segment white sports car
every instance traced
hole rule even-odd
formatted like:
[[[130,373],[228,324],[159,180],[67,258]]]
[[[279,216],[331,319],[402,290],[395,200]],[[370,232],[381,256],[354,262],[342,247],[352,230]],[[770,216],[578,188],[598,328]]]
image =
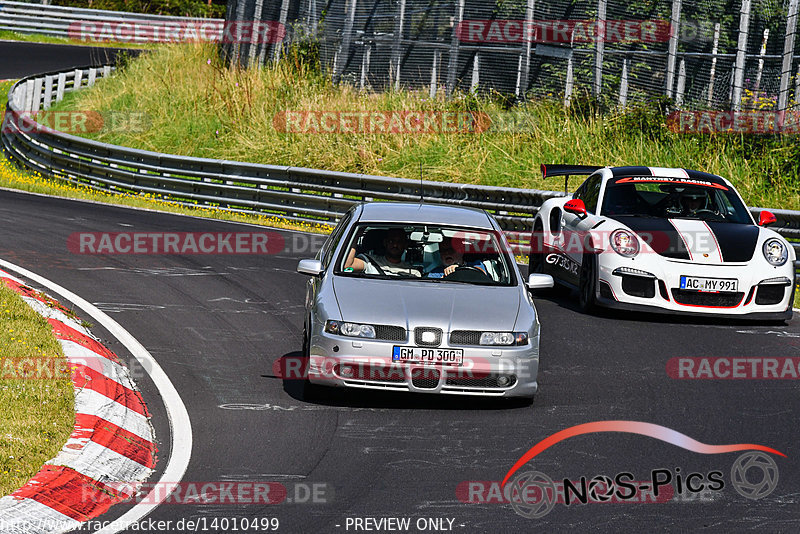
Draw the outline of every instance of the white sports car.
[[[766,227],[777,220],[773,214],[763,210],[757,223],[732,185],[719,176],[693,170],[649,167],[606,167],[542,165],[543,176],[590,175],[573,195],[545,200],[534,220],[529,261],[530,273],[550,273],[557,283],[578,289],[581,309],[588,312],[597,305],[621,309],[730,316],[769,320],[790,320],[792,315],[795,251],[784,238]]]

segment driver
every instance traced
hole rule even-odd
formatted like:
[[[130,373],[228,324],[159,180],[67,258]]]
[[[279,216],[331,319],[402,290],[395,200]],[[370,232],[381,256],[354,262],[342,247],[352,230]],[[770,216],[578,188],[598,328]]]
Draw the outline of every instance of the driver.
[[[401,228],[396,227],[388,230],[383,240],[385,255],[369,256],[373,261],[384,273],[397,275],[402,274],[420,277],[422,273],[410,264],[402,259],[408,245],[406,232]],[[367,268],[368,259],[362,255],[356,256],[355,252],[355,248],[351,248],[344,265],[345,269],[351,269],[356,272],[364,272]]]
[[[705,206],[707,198],[705,192],[694,189],[688,189],[681,194],[681,197],[682,215],[695,215],[697,211],[705,209]]]
[[[463,239],[455,238],[445,237],[439,245],[439,251],[442,265],[438,266],[429,272],[427,276],[431,278],[442,278],[451,274],[459,267],[470,267],[477,268],[484,272],[487,272],[480,261],[464,262],[463,253],[465,246]]]

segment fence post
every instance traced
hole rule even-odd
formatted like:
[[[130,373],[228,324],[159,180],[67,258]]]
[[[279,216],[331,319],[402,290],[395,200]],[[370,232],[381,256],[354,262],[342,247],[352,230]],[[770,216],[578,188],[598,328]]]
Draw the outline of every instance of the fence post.
[[[769,30],[767,27],[764,31],[762,42],[760,50],[758,63],[758,67],[754,91],[755,95],[754,99],[758,97],[757,93],[759,92],[761,80],[763,72],[764,61],[763,57],[766,53],[766,47],[769,35]]]
[[[625,108],[627,103],[628,87],[628,80],[629,72],[630,58],[625,57],[623,61],[623,66],[619,94],[619,103],[622,108]]]
[[[679,70],[677,82],[677,86],[675,98],[675,103],[677,108],[682,108],[685,88],[686,71],[685,64],[685,58],[682,58],[679,65]]]
[[[77,90],[81,88],[83,77],[83,70],[79,69],[75,69],[74,73],[73,90]]]
[[[479,53],[480,52],[476,52],[473,59],[473,65],[471,83],[470,87],[470,91],[472,92],[476,91],[479,84],[480,58]]]
[[[236,4],[235,21],[240,24],[243,22],[244,16],[244,12],[246,5],[246,0],[236,0]],[[242,63],[240,55],[241,49],[241,44],[238,39],[234,39],[232,55],[235,60],[237,65],[241,66]]]
[[[35,112],[39,111],[41,102],[42,92],[42,78],[36,78],[34,81],[34,85],[32,106],[29,111]]]
[[[800,64],[798,64],[798,68],[795,77],[795,90],[794,94],[795,106],[800,102]],[[787,106],[788,108],[788,101]]]
[[[602,89],[602,76],[603,66],[604,42],[606,33],[605,28],[607,0],[598,0],[597,31],[596,53],[595,60],[595,68],[594,91],[595,96],[599,96]]]
[[[256,53],[260,45],[263,48],[267,44],[256,42],[261,40],[260,37],[259,26],[261,21],[263,10],[263,0],[256,0],[252,26],[248,51],[248,65],[252,67],[256,60]]]
[[[799,0],[790,0],[788,13],[781,72],[780,87],[778,102],[778,111],[785,111],[788,107],[789,80],[791,75],[795,36],[797,27],[798,9]],[[795,101],[799,101],[798,89],[800,86],[800,69],[798,69],[798,75],[795,80]]]
[[[430,99],[435,98],[437,92],[438,86],[438,72],[441,59],[441,50],[435,50],[433,56],[433,60],[431,72],[430,85],[429,95]]]
[[[457,0],[456,9],[453,25],[448,67],[446,90],[448,98],[452,94],[455,89],[456,79],[456,71],[458,63],[459,40],[458,33],[459,24],[462,22],[464,13],[465,0]]]
[[[534,16],[535,0],[527,0],[525,19],[525,25],[522,31],[523,47],[518,64],[518,75],[516,91],[517,98],[524,98],[526,92],[527,92],[530,68],[531,48],[533,36],[533,20]]]
[[[395,23],[392,56],[392,68],[395,73],[395,91],[399,90],[400,86],[402,45],[402,39],[404,27],[404,21],[406,5],[406,0],[399,0],[398,13]]]
[[[363,54],[362,63],[361,75],[360,82],[360,89],[364,89],[366,84],[367,78],[369,72],[371,55],[371,46],[368,42],[365,46],[365,50]]]
[[[349,0],[349,7],[350,9],[345,22],[344,31],[342,41],[335,57],[334,66],[334,79],[338,81],[338,78],[342,75],[350,54],[350,50],[352,38],[352,33],[355,15],[357,0]]]
[[[675,67],[678,45],[682,0],[673,0],[670,27],[670,38],[668,50],[666,84],[666,96],[671,99],[673,95],[674,76],[675,74]]]
[[[33,111],[33,101],[35,86],[34,80],[26,80],[25,91],[25,96],[24,111]]]
[[[741,110],[741,98],[743,90],[745,60],[750,16],[751,0],[742,0],[740,11],[740,20],[736,59],[735,62],[735,72],[733,81],[732,98],[732,107],[735,112]]]
[[[712,59],[711,63],[709,84],[708,88],[707,103],[710,107],[712,101],[714,88],[714,83],[717,59],[716,55],[718,52],[718,48],[720,33],[720,23],[716,22],[714,29],[714,35],[712,51]]]
[[[569,108],[574,81],[573,76],[574,76],[573,69],[573,58],[571,54],[568,58],[567,63],[566,78],[565,87],[564,106]]]
[[[288,15],[290,0],[282,0],[281,9],[279,17],[279,21],[280,27],[285,29]],[[283,40],[279,41],[275,41],[273,44],[273,60],[278,61],[281,55],[283,46]],[[266,48],[266,44],[262,45]],[[286,36],[284,33],[284,40]]]
[[[43,109],[49,109],[52,101],[53,83],[53,76],[46,76],[45,78],[43,98]]]

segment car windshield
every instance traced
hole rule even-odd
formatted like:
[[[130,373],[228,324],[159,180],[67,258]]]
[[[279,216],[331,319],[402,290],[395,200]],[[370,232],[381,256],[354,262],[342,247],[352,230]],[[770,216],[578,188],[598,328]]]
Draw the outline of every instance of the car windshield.
[[[679,218],[724,222],[753,224],[747,210],[732,188],[722,183],[714,181],[652,177],[625,177],[609,181],[605,191],[601,214],[612,217],[627,216],[653,217],[674,219]]]
[[[510,259],[505,250],[505,240],[495,232],[458,227],[409,224],[404,225],[372,224],[362,224],[354,227],[348,239],[346,239],[336,266],[335,275],[401,280],[411,279],[434,283],[461,283],[485,285],[511,285],[516,284],[510,264]]]

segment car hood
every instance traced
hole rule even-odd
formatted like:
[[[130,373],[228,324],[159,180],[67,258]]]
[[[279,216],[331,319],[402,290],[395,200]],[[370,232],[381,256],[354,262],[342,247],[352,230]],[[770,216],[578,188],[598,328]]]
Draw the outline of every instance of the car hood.
[[[377,280],[336,276],[333,285],[343,320],[350,322],[403,326],[410,329],[420,326],[438,327],[445,331],[460,330],[497,330],[510,331],[514,327],[519,308],[521,296],[519,287],[480,286],[456,283],[419,282],[404,280]]]
[[[655,252],[664,257],[711,264],[745,262],[752,260],[760,230],[757,226],[748,224],[705,221],[686,219],[667,219],[631,216],[618,216],[612,218],[629,228],[650,245]]]

